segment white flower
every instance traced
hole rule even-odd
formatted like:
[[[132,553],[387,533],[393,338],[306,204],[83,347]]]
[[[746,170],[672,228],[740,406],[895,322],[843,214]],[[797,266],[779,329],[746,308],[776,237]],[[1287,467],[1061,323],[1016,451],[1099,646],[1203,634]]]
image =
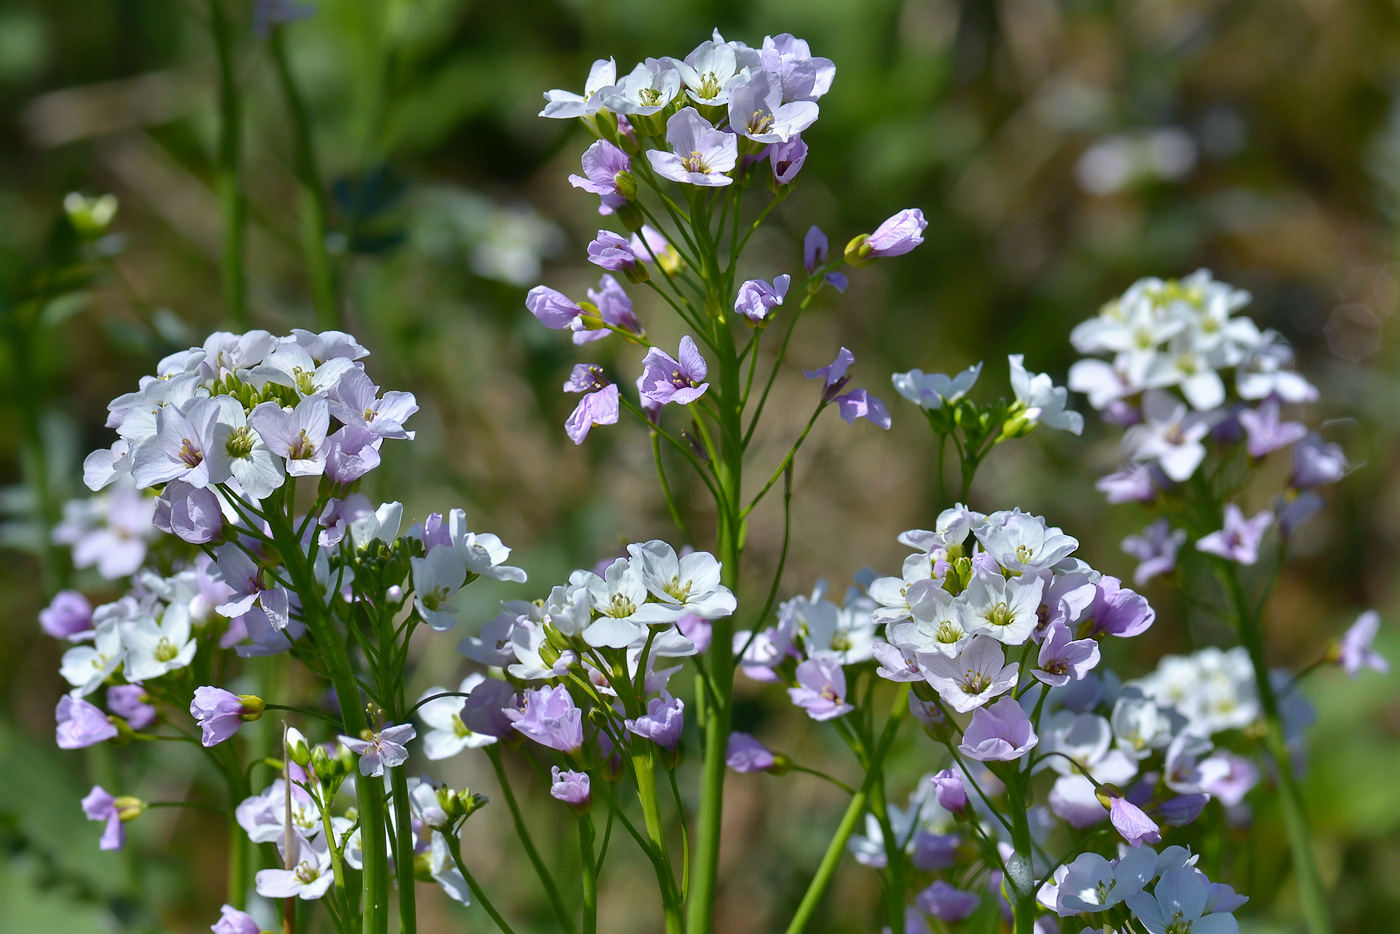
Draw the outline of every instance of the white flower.
[[[972,638],[955,658],[940,654],[922,654],[918,656],[918,665],[927,682],[937,691],[944,702],[959,712],[967,712],[1014,688],[1017,684],[1019,668],[1017,663],[1006,664],[1004,652],[997,641],[988,636],[979,635]]]
[[[911,601],[911,620],[891,623],[885,632],[890,642],[905,651],[915,654],[936,653],[951,657],[960,653],[971,638],[961,622],[958,604],[949,593],[933,581],[926,586],[919,585],[915,588],[918,592]]]
[[[1170,711],[1151,699],[1131,690],[1125,692],[1115,703],[1110,717],[1112,730],[1117,748],[1129,755],[1140,760],[1148,757],[1153,750],[1167,745],[1174,734],[1174,724]]]
[[[964,594],[964,601],[957,604],[960,621],[965,631],[974,634],[984,633],[1008,645],[1024,644],[1038,624],[1038,614],[1044,582],[1038,577],[1030,575],[1008,579],[999,574],[991,575],[975,574]]]
[[[1034,575],[1057,566],[1078,548],[1078,541],[1062,532],[1059,528],[1049,527],[1043,518],[1017,510],[993,513],[975,534],[985,550],[1004,568],[1027,575]]]
[[[1121,859],[1111,862],[1097,853],[1083,853],[1067,866],[1067,871],[1059,884],[1059,893],[1055,911],[1062,917],[1088,912],[1093,913],[1104,911],[1141,892],[1155,875],[1157,855],[1149,846],[1130,849]]]
[[[1161,390],[1148,390],[1143,397],[1143,423],[1129,428],[1123,438],[1122,449],[1129,459],[1140,462],[1157,462],[1165,474],[1174,481],[1183,482],[1191,477],[1204,458],[1206,452],[1202,441],[1210,431],[1210,421],[1205,415],[1188,411],[1187,406]]]
[[[575,571],[570,578],[570,584],[587,586],[592,600],[593,610],[600,615],[583,633],[584,642],[594,647],[625,648],[645,640],[647,629],[638,618],[638,612],[646,602],[647,588],[640,568],[621,557],[608,566],[603,577],[587,571]]]
[[[213,435],[208,454],[210,482],[218,484],[227,482],[232,476],[246,495],[254,500],[263,500],[284,483],[285,475],[281,460],[271,452],[260,434],[251,427],[242,406],[230,396],[214,397],[220,405],[220,416],[213,429]]]
[[[278,869],[260,870],[256,876],[256,889],[259,895],[271,899],[282,899],[295,897],[305,900],[319,899],[325,894],[333,880],[329,847],[323,836],[310,840],[298,833],[293,835],[293,851],[288,861],[292,863],[292,869]],[[279,851],[283,845],[279,840]]]
[[[1011,384],[1017,400],[1025,407],[1024,415],[1031,424],[1044,424],[1048,427],[1068,431],[1076,435],[1081,434],[1083,427],[1083,415],[1066,409],[1069,390],[1055,386],[1048,375],[1027,372],[1022,364],[1023,356],[1017,354],[1008,356]]]
[[[436,631],[447,631],[455,624],[453,616],[458,610],[450,601],[465,583],[467,570],[462,554],[455,549],[435,548],[424,558],[415,556],[410,558],[415,593],[414,606],[430,627]]]
[[[509,556],[511,551],[495,534],[470,532],[467,528],[465,510],[453,508],[448,515],[449,536],[454,548],[460,552],[466,563],[467,570],[474,575],[505,581],[520,583],[528,580],[524,570],[502,564]]]
[[[869,595],[880,606],[872,613],[872,621],[877,624],[886,624],[908,619],[912,612],[910,603],[928,588],[915,586],[926,583],[933,584],[932,556],[926,552],[910,555],[904,560],[901,577],[882,577],[871,581],[867,588]]]
[[[179,479],[199,489],[208,486],[210,469],[207,459],[214,442],[214,427],[223,415],[222,403],[208,397],[191,398],[181,409],[169,404],[160,408],[156,416],[154,433],[135,446],[132,455],[132,477],[142,489]]]
[[[93,646],[79,645],[66,651],[62,656],[60,674],[73,687],[72,694],[78,697],[84,697],[96,691],[117,669],[123,662],[124,648],[117,620],[110,620],[96,626]]]
[[[398,502],[384,503],[372,513],[367,511],[357,516],[350,522],[348,530],[351,541],[357,550],[363,550],[376,540],[391,546],[397,537],[402,521],[403,506]]]
[[[294,389],[301,398],[325,394],[335,388],[343,376],[356,366],[351,359],[341,356],[333,357],[318,365],[310,352],[295,340],[283,339],[261,363],[249,369],[247,375],[248,382],[260,390],[269,382]]]
[[[462,721],[460,714],[466,702],[465,697],[441,697],[423,704],[418,709],[418,716],[430,729],[423,735],[424,753],[431,761],[453,757],[466,748],[479,748],[496,742],[496,737],[472,732]],[[481,673],[471,673],[459,684],[458,693],[468,694],[486,678]],[[429,687],[420,699],[447,692],[445,688],[438,687]]]
[[[609,88],[616,83],[616,63],[610,58],[606,60],[597,60],[592,64],[583,95],[558,89],[545,92],[546,106],[538,115],[542,117],[566,119],[591,115],[603,106],[598,92]]]
[[[641,544],[628,545],[628,550],[634,567],[639,565],[646,588],[657,601],[638,608],[634,618],[639,622],[658,623],[671,623],[688,614],[711,620],[726,617],[734,612],[737,603],[729,589],[720,583],[721,567],[713,555],[705,552],[694,552],[678,557],[673,547],[661,540],[654,540]]]
[[[731,85],[746,78],[749,69],[740,67],[736,51],[731,44],[720,41],[706,40],[694,49],[684,60],[666,59],[679,73],[690,99],[697,103],[720,106],[727,105],[729,98],[728,90]]]
[[[125,649],[125,674],[130,681],[145,681],[160,677],[170,671],[190,665],[198,644],[191,636],[191,622],[188,604],[174,604],[165,609],[158,624],[152,616],[140,617],[120,625],[121,638]]]
[[[892,374],[892,383],[901,396],[929,410],[939,409],[942,405],[955,403],[969,391],[979,378],[982,366],[980,362],[953,377],[938,373],[925,374],[922,370],[916,369],[903,373]]]
[[[641,116],[653,114],[665,109],[678,94],[681,86],[680,72],[668,61],[650,59],[638,65],[621,81],[598,90],[603,106],[615,113]]]

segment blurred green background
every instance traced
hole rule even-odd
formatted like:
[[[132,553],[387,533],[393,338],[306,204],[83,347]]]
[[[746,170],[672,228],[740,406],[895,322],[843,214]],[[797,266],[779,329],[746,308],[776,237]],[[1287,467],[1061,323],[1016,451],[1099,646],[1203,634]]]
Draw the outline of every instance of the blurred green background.
[[[542,90],[579,87],[594,57],[683,56],[715,28],[757,46],[766,33],[795,32],[838,66],[800,183],[750,249],[751,276],[798,271],[802,233],[819,223],[837,246],[905,205],[925,211],[928,242],[905,259],[854,272],[847,294],[822,297],[797,337],[778,400],[758,454],[776,463],[809,411],[798,367],[825,364],[842,343],[857,353],[856,381],[884,394],[896,421],[889,434],[824,419],[797,462],[793,543],[783,595],[806,591],[819,576],[842,585],[863,565],[894,570],[903,553],[894,536],[937,515],[929,438],[916,411],[888,388],[888,373],[913,367],[950,372],[986,358],[982,395],[1007,394],[1004,354],[1024,351],[1028,367],[1063,377],[1074,357],[1067,332],[1140,275],[1180,276],[1202,266],[1254,293],[1253,317],[1288,336],[1324,398],[1316,413],[1359,465],[1305,531],[1270,606],[1273,660],[1302,667],[1368,605],[1389,618],[1379,648],[1400,662],[1396,576],[1400,539],[1400,263],[1400,6],[1380,0],[761,0],[705,3],[404,0],[320,0],[315,17],[285,27],[293,68],[312,112],[351,329],[371,350],[375,382],[418,393],[417,442],[389,453],[366,492],[406,503],[410,516],[464,505],[475,527],[500,533],[539,587],[634,540],[675,536],[653,484],[646,441],[631,425],[598,430],[578,449],[561,431],[572,401],[557,390],[579,353],[524,312],[524,291],[541,281],[574,295],[597,278],[581,251],[599,225],[594,199],[567,186],[587,139],[569,123],[537,119]],[[133,825],[131,856],[102,855],[76,801],[95,780],[152,797],[181,795],[198,766],[164,750],[59,752],[52,743],[59,646],[40,633],[35,501],[22,482],[21,450],[30,422],[47,444],[42,471],[59,500],[79,494],[82,454],[109,443],[104,406],[165,354],[198,342],[221,322],[217,204],[213,188],[217,78],[205,4],[196,0],[8,0],[0,9],[0,296],[17,295],[41,265],[65,193],[116,194],[118,252],[81,296],[47,312],[54,324],[21,356],[6,344],[0,450],[5,559],[0,565],[0,931],[204,930],[216,917],[224,877],[219,823],[162,812]],[[1391,931],[1400,908],[1400,682],[1395,674],[1353,682],[1326,670],[1308,688],[1319,710],[1307,787],[1340,930]],[[312,321],[299,250],[291,134],[265,44],[249,31],[250,8],[233,3],[245,118],[245,182],[250,198],[250,304],[257,324],[279,332]],[[842,805],[817,781],[746,776],[731,781],[722,930],[767,932],[785,921]],[[1115,432],[1090,420],[1084,438],[1042,436],[997,450],[979,477],[974,504],[1033,509],[1082,539],[1082,556],[1111,574],[1132,571],[1116,544],[1146,518],[1103,503],[1092,482],[1115,463]],[[1256,829],[1230,839],[1250,870],[1245,930],[1292,931],[1296,918],[1276,816],[1261,798]],[[789,711],[780,691],[743,689],[739,718],[776,747],[850,775],[832,738]],[[505,905],[528,919],[534,890],[519,876],[502,817],[489,809],[468,828],[468,852]],[[1150,589],[1160,622],[1119,665],[1137,675],[1202,628],[1166,590]],[[873,872],[851,864],[840,874],[822,930],[867,930],[878,888]],[[636,897],[623,849],[603,879],[602,910],[616,930],[649,930],[656,906]],[[775,563],[781,516],[772,502],[757,512],[749,552],[755,582]],[[462,677],[454,652],[424,652],[417,690]],[[900,752],[899,797],[930,764],[928,743],[911,735]],[[477,586],[464,626],[489,617],[495,600],[523,593]],[[461,929],[463,915],[431,898],[424,930]],[[636,373],[625,348],[593,344],[588,359]],[[460,762],[460,779],[491,790],[480,762]],[[670,335],[656,310],[639,301],[644,320]]]

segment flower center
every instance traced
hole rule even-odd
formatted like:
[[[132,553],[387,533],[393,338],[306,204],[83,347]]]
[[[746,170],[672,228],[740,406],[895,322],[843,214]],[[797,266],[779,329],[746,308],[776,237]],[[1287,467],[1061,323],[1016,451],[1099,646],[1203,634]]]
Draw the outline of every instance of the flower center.
[[[946,620],[941,622],[935,636],[936,640],[943,644],[955,644],[963,637],[964,633],[956,623]]]
[[[710,174],[711,170],[704,158],[704,154],[699,151],[693,150],[687,157],[683,157],[681,161],[683,166],[687,172],[699,174]]]
[[[690,593],[693,586],[693,580],[688,580],[681,584],[678,575],[672,577],[670,583],[664,586],[665,592],[681,603],[685,603],[688,599]]]
[[[1005,602],[1000,602],[989,609],[984,617],[990,625],[1001,627],[1007,626],[1015,622],[1017,615],[1009,608]]]
[[[747,125],[748,132],[755,135],[769,132],[773,125],[774,120],[771,112],[763,111],[755,111],[748,120]]]
[[[698,96],[707,100],[712,99],[720,93],[721,87],[720,83],[713,71],[705,73],[701,80],[700,85],[697,91]]]
[[[305,429],[300,429],[297,436],[289,447],[288,458],[295,460],[308,460],[314,457],[316,450],[316,446],[310,439]]]
[[[696,380],[683,374],[678,368],[671,375],[671,382],[676,389],[695,388],[699,386],[699,382]]]
[[[636,603],[623,594],[615,592],[605,610],[605,614],[612,617],[619,618],[629,617],[636,612]]]
[[[298,864],[295,871],[295,877],[300,884],[305,885],[311,885],[320,875],[319,867],[315,866],[308,862],[304,861]]]
[[[198,449],[190,439],[186,438],[182,438],[182,445],[177,455],[178,459],[187,465],[192,468],[199,466],[202,462],[204,458],[203,450]]]
[[[230,435],[226,447],[227,452],[230,457],[241,459],[248,458],[251,454],[255,443],[253,433],[246,425],[237,429]]]
[[[991,679],[984,673],[972,670],[966,671],[962,688],[965,693],[973,695],[981,694],[991,686]]]
[[[656,106],[662,103],[662,92],[655,88],[643,88],[639,93],[639,99],[643,105],[650,106]]]
[[[155,659],[161,663],[172,661],[178,656],[179,652],[175,645],[163,636],[159,641],[155,649],[154,654]]]

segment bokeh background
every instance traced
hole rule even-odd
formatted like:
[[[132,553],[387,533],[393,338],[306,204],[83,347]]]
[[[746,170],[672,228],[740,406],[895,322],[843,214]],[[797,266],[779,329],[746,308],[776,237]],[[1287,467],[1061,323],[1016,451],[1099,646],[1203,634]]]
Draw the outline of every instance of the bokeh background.
[[[573,447],[561,429],[573,401],[557,391],[577,354],[523,310],[524,291],[542,281],[576,295],[596,277],[581,251],[599,225],[593,200],[565,182],[587,140],[570,124],[536,118],[544,89],[579,87],[594,57],[682,56],[715,28],[756,45],[766,33],[795,32],[838,66],[800,183],[750,250],[753,276],[798,270],[801,234],[817,222],[837,245],[907,205],[929,218],[926,244],[905,259],[857,271],[845,296],[823,296],[799,333],[760,454],[776,462],[807,415],[810,393],[795,370],[827,362],[841,343],[857,353],[857,380],[886,395],[896,422],[890,433],[825,419],[797,461],[793,547],[783,595],[807,591],[819,577],[842,587],[859,567],[898,568],[898,531],[928,525],[939,510],[928,435],[917,412],[888,389],[888,373],[913,367],[950,372],[985,358],[982,395],[1006,394],[1005,353],[1062,378],[1074,358],[1067,331],[1141,275],[1179,276],[1202,266],[1254,293],[1253,317],[1288,336],[1324,397],[1315,414],[1359,466],[1302,534],[1269,609],[1273,660],[1301,668],[1368,605],[1389,619],[1379,647],[1399,661],[1400,269],[1400,5],[1384,0],[717,0],[707,3],[414,0],[319,0],[317,14],[285,29],[293,67],[307,97],[330,198],[348,328],[370,347],[377,382],[418,394],[417,442],[389,453],[366,492],[404,501],[411,516],[464,505],[475,527],[498,532],[541,586],[634,540],[674,534],[655,489],[646,437],[624,423]],[[222,325],[214,187],[217,76],[205,4],[196,0],[8,0],[0,9],[0,309],[6,313],[51,257],[65,193],[116,194],[121,207],[90,287],[46,309],[40,340],[22,345],[6,327],[0,430],[4,557],[0,569],[0,931],[202,931],[216,918],[224,871],[219,821],[165,811],[141,818],[128,856],[101,854],[76,801],[97,780],[156,799],[200,792],[198,761],[160,749],[59,752],[52,743],[59,646],[40,633],[34,617],[60,579],[41,571],[42,479],[54,505],[81,492],[80,457],[106,441],[105,404],[166,355]],[[1400,680],[1319,672],[1308,689],[1319,710],[1306,786],[1340,930],[1390,931],[1400,906]],[[722,929],[765,932],[784,924],[843,804],[815,779],[744,776],[731,780]],[[291,134],[266,48],[235,3],[250,208],[250,303],[257,324],[278,332],[312,321],[299,252]],[[1079,536],[1085,559],[1113,574],[1132,570],[1117,544],[1144,516],[1104,505],[1092,481],[1114,464],[1114,432],[1090,420],[1083,439],[1038,434],[992,454],[972,495],[981,509],[1021,504]],[[1291,931],[1297,923],[1276,816],[1260,799],[1256,829],[1230,835],[1253,904],[1240,915],[1246,931]],[[513,916],[548,930],[501,819],[490,807],[468,827],[467,854]],[[791,712],[779,691],[744,688],[737,717],[776,747],[850,776],[835,740]],[[1214,633],[1163,589],[1150,589],[1160,622],[1119,664],[1129,675]],[[619,842],[601,897],[610,930],[651,930],[656,910],[629,877],[644,870]],[[879,884],[869,869],[844,867],[820,929],[868,931]],[[781,529],[776,502],[756,512],[749,553],[755,582],[773,566]],[[423,646],[414,691],[462,677],[452,638]],[[430,899],[424,930],[486,929],[485,918]],[[899,752],[898,798],[932,762],[929,745],[912,735]],[[463,628],[490,617],[495,600],[523,593],[476,586]],[[636,372],[625,348],[593,345],[601,363]],[[491,793],[489,770],[463,761],[456,777]],[[672,335],[658,310],[638,304],[653,331]],[[101,581],[81,574],[70,581],[101,596]]]

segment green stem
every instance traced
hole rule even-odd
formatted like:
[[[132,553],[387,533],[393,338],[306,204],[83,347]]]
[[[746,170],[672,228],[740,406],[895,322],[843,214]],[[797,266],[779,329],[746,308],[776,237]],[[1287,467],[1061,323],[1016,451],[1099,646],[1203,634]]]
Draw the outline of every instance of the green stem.
[[[1008,797],[1014,852],[1007,862],[1004,883],[1008,900],[1012,905],[1015,934],[1033,934],[1038,911],[1033,874],[1033,852],[1026,804],[1026,784],[1030,773],[1017,770],[1007,782]]]
[[[247,330],[249,323],[245,294],[245,275],[246,201],[241,185],[240,157],[241,141],[241,106],[233,60],[231,32],[223,0],[209,0],[210,24],[218,60],[220,129],[216,162],[216,187],[220,208],[222,235],[221,278],[225,312],[238,330]]]
[[[326,245],[328,209],[312,139],[310,118],[292,73],[286,53],[282,28],[274,27],[268,41],[293,129],[293,160],[294,170],[301,186],[300,207],[303,245],[318,326],[324,329],[336,328],[342,323],[336,291],[334,270]]]
[[[685,928],[681,910],[681,902],[676,887],[661,819],[655,773],[655,764],[650,743],[635,743],[630,753],[647,834],[663,902],[667,934],[680,934]]]
[[[395,816],[396,858],[395,864],[398,883],[398,898],[400,925],[400,934],[414,934],[416,930],[416,886],[414,859],[414,838],[406,770],[401,766],[390,769]]]
[[[456,834],[444,834],[450,853],[458,869],[462,874],[473,895],[503,934],[514,934],[513,929],[503,918],[477,883],[474,877],[466,867],[461,856],[460,841]]]
[[[876,817],[880,827],[886,856],[886,883],[884,890],[886,901],[886,924],[892,934],[904,934],[904,860],[903,841],[898,839],[889,816],[888,804],[885,796],[883,768],[875,770],[875,777],[870,796],[871,811]]]
[[[516,833],[545,891],[549,901],[562,929],[570,934],[575,930],[570,914],[561,897],[553,878],[535,846],[503,766],[498,749],[494,745],[485,747],[512,816]]]
[[[582,928],[583,934],[596,934],[597,926],[597,866],[594,860],[594,832],[591,818],[587,815],[579,815],[577,819],[580,847],[581,866],[583,874],[583,919]]]
[[[1278,780],[1279,798],[1290,848],[1304,920],[1311,934],[1330,934],[1332,927],[1328,906],[1328,897],[1316,863],[1303,793],[1294,773],[1277,696],[1271,680],[1265,653],[1262,614],[1252,609],[1240,581],[1237,565],[1219,560],[1217,567],[1236,611],[1241,639],[1247,650],[1254,670],[1256,686],[1266,719],[1267,731],[1264,744],[1274,763]]]

